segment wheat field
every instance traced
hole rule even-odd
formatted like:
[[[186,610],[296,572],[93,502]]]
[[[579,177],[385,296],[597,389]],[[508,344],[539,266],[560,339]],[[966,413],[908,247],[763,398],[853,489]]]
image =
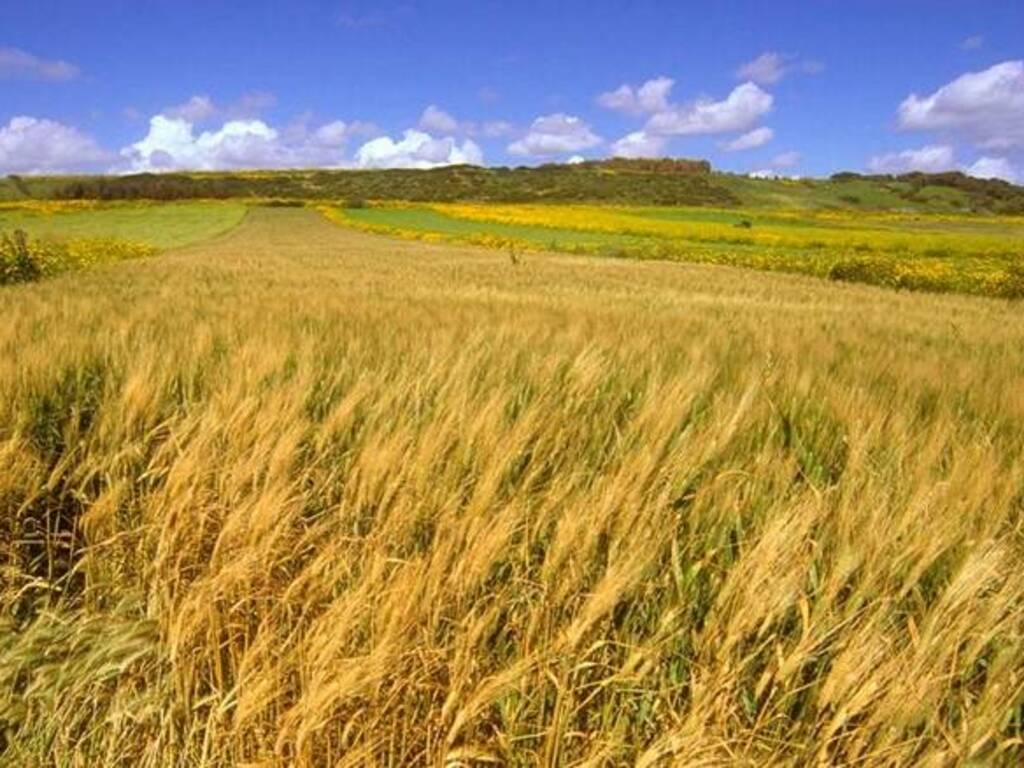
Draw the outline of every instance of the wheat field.
[[[1024,758],[1024,321],[1019,304],[978,298],[913,294],[721,267],[527,253],[514,261],[499,251],[389,239],[340,228],[310,210],[254,208],[240,228],[207,243],[0,292],[0,764],[15,766],[433,766],[1015,765]]]

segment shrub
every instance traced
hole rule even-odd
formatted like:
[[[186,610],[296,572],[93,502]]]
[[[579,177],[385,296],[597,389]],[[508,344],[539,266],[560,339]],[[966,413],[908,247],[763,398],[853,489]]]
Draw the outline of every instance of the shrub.
[[[305,206],[304,201],[291,199],[271,199],[260,204],[264,207],[277,208],[301,208]]]
[[[0,285],[34,281],[70,270],[83,269],[99,264],[152,255],[158,250],[150,245],[112,238],[88,238],[64,241],[56,241],[31,238],[23,231],[17,230],[10,234],[0,233]]]
[[[1005,298],[1017,300],[1024,299],[1024,262],[1015,262],[1006,268],[1003,274],[999,278],[997,282],[997,294]]]
[[[900,283],[900,276],[894,264],[885,261],[860,258],[841,260],[830,267],[827,274],[828,278],[835,281],[864,283],[889,287],[898,287]]]
[[[39,278],[42,273],[42,267],[37,253],[34,253],[27,235],[23,230],[15,230],[12,234],[0,233],[0,284],[31,281]]]

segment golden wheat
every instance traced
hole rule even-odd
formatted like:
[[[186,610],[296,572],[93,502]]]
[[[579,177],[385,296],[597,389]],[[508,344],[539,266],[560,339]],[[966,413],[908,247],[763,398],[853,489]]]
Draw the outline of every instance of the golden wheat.
[[[1019,762],[1024,724],[1024,325],[1017,307],[993,300],[916,295],[717,267],[529,254],[515,264],[492,250],[388,240],[335,227],[308,210],[255,210],[243,227],[215,243],[0,292],[0,588],[0,727],[8,765],[226,766],[419,765],[933,765]]]

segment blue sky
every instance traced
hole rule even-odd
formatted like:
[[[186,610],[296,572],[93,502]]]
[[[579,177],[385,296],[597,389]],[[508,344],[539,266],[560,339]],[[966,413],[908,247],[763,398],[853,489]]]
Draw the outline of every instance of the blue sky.
[[[450,162],[525,164],[618,154],[706,157],[723,170],[821,176],[839,170],[961,170],[1024,179],[1024,2],[876,0],[833,2],[487,2],[170,2],[5,0],[0,7],[0,172],[115,171],[277,166],[425,166]]]

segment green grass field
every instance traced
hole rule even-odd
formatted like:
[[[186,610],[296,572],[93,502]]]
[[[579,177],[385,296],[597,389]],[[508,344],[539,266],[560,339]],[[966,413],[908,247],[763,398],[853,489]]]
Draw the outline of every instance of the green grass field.
[[[807,211],[657,207],[534,205],[443,204],[430,206],[382,205],[373,207],[324,209],[333,221],[365,230],[423,239],[437,239],[507,248],[545,249],[616,256],[723,264],[775,271],[796,272],[822,277],[918,290],[968,293],[1010,298],[1024,297],[1024,220],[1018,217],[861,213],[850,211]]]
[[[60,206],[56,204],[16,204],[0,207],[0,232],[21,229],[36,237],[65,239],[111,237],[163,248],[172,248],[203,240],[224,232],[237,225],[246,214],[246,204],[231,202],[175,202],[158,204],[100,204],[94,207]]]

